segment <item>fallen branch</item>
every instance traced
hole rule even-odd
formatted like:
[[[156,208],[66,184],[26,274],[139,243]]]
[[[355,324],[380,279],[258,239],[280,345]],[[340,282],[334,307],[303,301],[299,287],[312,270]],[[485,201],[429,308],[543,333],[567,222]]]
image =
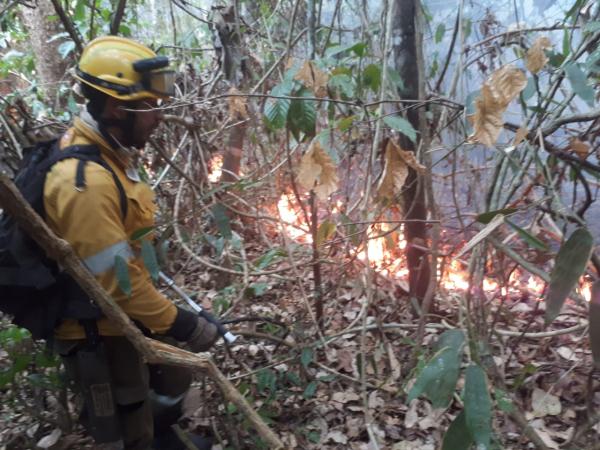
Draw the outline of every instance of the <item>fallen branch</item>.
[[[173,346],[145,337],[87,269],[68,243],[55,235],[25,200],[12,182],[6,175],[0,174],[0,206],[13,217],[22,229],[37,242],[49,257],[57,261],[64,269],[99,306],[104,314],[117,326],[136,348],[147,362],[183,366],[196,369],[200,369],[216,383],[225,398],[235,404],[246,416],[261,437],[274,449],[283,448],[283,444],[238,391],[227,379],[208,356],[191,353]]]

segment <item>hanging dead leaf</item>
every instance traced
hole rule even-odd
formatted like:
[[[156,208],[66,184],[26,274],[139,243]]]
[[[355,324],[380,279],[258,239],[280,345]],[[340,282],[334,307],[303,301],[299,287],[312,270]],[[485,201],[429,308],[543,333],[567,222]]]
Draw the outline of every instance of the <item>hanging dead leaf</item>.
[[[590,150],[590,146],[586,143],[582,141],[577,138],[571,138],[570,143],[570,147],[582,160],[586,159],[588,155]]]
[[[480,95],[475,101],[475,105],[476,111],[472,121],[474,129],[473,133],[469,138],[470,143],[479,142],[489,147],[494,145],[504,125],[503,115],[510,102],[524,89],[527,83],[527,79],[525,73],[512,65],[506,65],[495,71],[482,86]]]
[[[551,41],[548,37],[542,36],[543,37],[538,37],[528,51],[526,57],[526,66],[529,71],[534,74],[537,74],[544,66],[548,62],[548,58],[545,53],[545,50],[552,47]]]
[[[237,88],[233,87],[228,91],[229,97],[228,96],[229,115],[231,119],[236,120],[240,120],[248,118],[247,107],[247,102],[246,97],[241,96],[241,92]]]
[[[390,139],[386,146],[384,169],[377,188],[377,195],[379,199],[386,199],[391,200],[396,199],[403,187],[409,172],[407,168],[411,168],[419,173],[423,173],[426,168],[417,161],[414,152],[402,150],[395,142]]]
[[[387,144],[386,149],[384,169],[377,188],[377,196],[381,199],[394,200],[400,193],[408,176],[408,166],[400,155],[400,148],[390,139]]]
[[[525,127],[521,127],[515,132],[515,137],[513,142],[513,146],[515,147],[521,143],[527,136],[529,132],[529,130]]]
[[[306,87],[314,92],[316,96],[321,98],[327,96],[327,89],[328,75],[316,67],[312,61],[305,61],[304,63],[298,72],[294,77],[294,79],[301,81]]]
[[[299,172],[297,176],[298,182],[306,189],[313,189],[319,199],[326,200],[329,195],[337,190],[338,179],[335,165],[332,159],[322,147],[319,142],[315,138],[306,153],[302,158]]]

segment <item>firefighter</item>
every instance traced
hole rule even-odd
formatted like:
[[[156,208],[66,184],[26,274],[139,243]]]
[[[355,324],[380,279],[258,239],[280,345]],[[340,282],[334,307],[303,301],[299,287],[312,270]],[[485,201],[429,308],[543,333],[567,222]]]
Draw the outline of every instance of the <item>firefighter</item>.
[[[75,73],[87,102],[86,108],[59,140],[60,149],[78,146],[97,148],[105,165],[68,158],[59,162],[48,171],[44,187],[44,208],[47,222],[54,232],[69,243],[96,279],[130,318],[151,336],[185,343],[186,348],[194,352],[207,351],[219,337],[215,325],[188,311],[177,307],[156,289],[140,256],[140,241],[131,239],[134,232],[154,226],[155,205],[153,191],[139,176],[134,160],[161,121],[160,102],[174,95],[174,72],[168,68],[168,59],[157,55],[150,49],[132,40],[114,36],[105,36],[92,41],[84,48]],[[146,364],[133,346],[116,326],[104,316],[91,314],[71,314],[64,317],[82,317],[82,320],[64,319],[55,331],[55,347],[63,359],[68,378],[84,396],[86,405],[81,420],[95,440],[98,448],[142,450],[186,448],[176,437],[170,426],[180,417],[183,398],[192,380],[190,371],[184,368]],[[129,294],[122,290],[116,275],[118,265],[126,267],[131,287]],[[196,436],[191,436],[199,448],[210,448],[210,444]],[[107,385],[98,381],[104,370],[108,376],[110,389],[98,388]]]

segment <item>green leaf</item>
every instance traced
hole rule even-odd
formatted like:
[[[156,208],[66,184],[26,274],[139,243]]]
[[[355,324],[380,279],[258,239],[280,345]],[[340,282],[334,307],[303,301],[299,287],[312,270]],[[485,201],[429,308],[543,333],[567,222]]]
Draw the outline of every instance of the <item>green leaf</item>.
[[[308,367],[313,360],[314,354],[313,349],[309,347],[307,347],[302,349],[301,358],[301,362],[304,367],[305,368],[309,368]]]
[[[355,43],[348,45],[338,45],[330,47],[326,51],[324,56],[329,57],[335,56],[341,53],[348,52],[353,52],[357,56],[361,57],[366,54],[367,44],[360,42],[359,43]]]
[[[63,59],[64,59],[73,51],[75,47],[75,44],[71,39],[60,44],[57,49],[62,58]]]
[[[514,405],[506,392],[499,388],[495,388],[495,392],[494,394],[498,408],[502,411],[506,413],[512,413],[515,409]]]
[[[466,370],[464,397],[464,405],[466,424],[479,450],[488,449],[490,444],[492,430],[491,427],[491,401],[488,392],[488,388],[485,374],[482,368],[472,363]]]
[[[587,76],[581,69],[577,63],[570,63],[565,66],[565,71],[574,92],[590,106],[594,106],[595,93],[594,89],[588,84]]]
[[[410,139],[414,143],[416,143],[416,132],[412,125],[405,119],[399,116],[384,116],[383,120],[389,127],[400,132]]]
[[[448,330],[442,333],[439,337],[435,345],[435,350],[440,351],[446,348],[450,348],[455,350],[456,352],[460,352],[464,343],[465,339],[463,331],[456,329]]]
[[[283,249],[279,248],[273,248],[268,251],[263,255],[256,260],[255,265],[257,269],[261,270],[265,268],[274,262],[278,258],[286,256],[287,252]]]
[[[139,240],[144,238],[150,234],[155,230],[155,227],[151,226],[152,227],[146,227],[138,229],[133,232],[130,237],[130,240],[135,241]]]
[[[388,76],[388,80],[395,86],[400,90],[404,90],[405,86],[402,78],[398,72],[394,69],[392,67],[388,67],[387,70]]]
[[[317,231],[316,242],[317,246],[321,245],[326,241],[330,239],[335,233],[336,229],[336,224],[328,220],[324,220],[319,226]]]
[[[283,128],[286,123],[291,102],[290,99],[277,99],[269,98],[265,110],[265,119],[268,127],[274,130]],[[293,80],[286,80],[272,89],[271,95],[276,96],[290,96],[291,93],[294,86]]]
[[[345,231],[344,235],[349,238],[351,243],[357,248],[361,243],[361,233],[359,233],[356,224],[346,215],[342,213],[340,217],[342,224],[344,225]]]
[[[321,434],[320,431],[312,430],[314,431],[309,431],[306,433],[306,437],[310,442],[314,444],[318,444],[320,442],[320,438]]]
[[[211,212],[215,221],[216,226],[223,238],[227,239],[231,239],[232,235],[232,232],[230,224],[230,220],[227,214],[226,209],[221,203],[217,203],[211,207]]]
[[[436,44],[441,42],[445,34],[446,30],[445,24],[444,23],[440,23],[436,29],[435,36],[435,42]]]
[[[590,341],[595,369],[596,368],[600,368],[600,281],[596,281],[592,286],[591,293],[591,298],[589,312],[589,329]]]
[[[142,243],[141,250],[141,255],[145,266],[148,270],[153,280],[157,282],[160,270],[155,251],[154,247],[150,240],[145,239]]]
[[[490,211],[477,215],[475,220],[483,224],[487,224],[493,220],[496,215],[501,214],[505,216],[511,215],[517,212],[519,209],[509,208],[501,209]]]
[[[317,381],[311,381],[307,386],[304,391],[302,396],[306,399],[312,398],[315,395],[317,387]]]
[[[528,77],[527,81],[527,85],[521,93],[521,97],[524,103],[525,102],[526,102],[536,94],[536,90],[534,78],[532,77]]]
[[[466,18],[466,19],[463,23],[463,39],[466,41],[471,34],[472,32],[472,21],[470,18]]]
[[[336,126],[339,130],[343,132],[347,131],[351,128],[353,124],[356,119],[356,117],[357,116],[354,115],[340,119],[337,123]]]
[[[423,368],[409,393],[407,400],[408,403],[422,394],[426,394],[434,408],[442,408],[447,407],[451,400],[454,392],[459,375],[460,363],[464,341],[464,334],[459,330],[449,330],[441,335],[437,345],[440,349]]]
[[[252,295],[256,297],[260,297],[262,295],[267,291],[269,287],[268,283],[258,282],[259,283],[254,283],[249,286],[249,288],[252,292]]]
[[[371,64],[364,68],[363,75],[363,79],[364,85],[370,87],[373,92],[378,94],[381,84],[381,69],[380,65],[375,64]]]
[[[570,54],[571,50],[571,41],[570,34],[571,36],[571,31],[567,29],[563,29],[563,45],[562,54],[565,58]]]
[[[330,77],[328,84],[331,88],[340,92],[344,98],[352,98],[355,96],[356,88],[354,80],[350,76],[346,74],[338,74]]]
[[[584,274],[593,249],[594,243],[593,237],[586,228],[580,228],[575,230],[566,242],[561,246],[556,257],[555,265],[550,276],[550,282],[546,299],[546,324],[551,323],[559,314],[563,304],[572,289],[576,287],[580,277]]]
[[[257,389],[259,393],[264,394],[267,388],[269,389],[271,394],[275,393],[276,389],[276,384],[277,378],[276,374],[273,370],[269,369],[261,369],[257,374]]]
[[[128,264],[126,260],[122,256],[118,255],[115,258],[115,271],[118,284],[119,288],[129,297],[131,296],[132,292],[131,280],[130,280]]]
[[[546,251],[548,250],[548,246],[542,241],[524,229],[520,227],[511,221],[505,218],[505,223],[509,224],[513,228],[514,228],[523,240],[530,246],[539,250]]]
[[[86,2],[83,0],[78,0],[75,9],[73,18],[75,19],[73,20],[80,22],[85,21],[86,17]]]
[[[450,425],[443,438],[442,450],[469,450],[474,442],[470,432],[466,424],[466,415],[463,409]]]
[[[298,141],[299,139],[300,132],[304,133],[307,137],[311,137],[315,135],[316,125],[316,105],[314,100],[306,100],[294,99],[291,103],[288,115],[288,126]],[[299,94],[300,97],[312,97],[312,93],[303,88]]]

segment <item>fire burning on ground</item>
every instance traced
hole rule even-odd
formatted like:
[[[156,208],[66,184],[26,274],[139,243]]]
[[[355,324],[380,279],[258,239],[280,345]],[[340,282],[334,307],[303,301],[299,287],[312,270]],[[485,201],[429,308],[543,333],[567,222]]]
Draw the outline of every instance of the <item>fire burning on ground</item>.
[[[209,170],[208,177],[208,182],[215,183],[219,181],[222,175],[222,171],[223,159],[222,155],[218,155],[213,156],[209,163],[208,172]]]
[[[409,272],[404,254],[407,244],[401,225],[396,232],[396,239],[390,239],[390,227],[384,224],[379,225],[371,225],[367,231],[368,240],[358,252],[356,256],[360,260],[367,263],[382,275],[398,280],[406,280]],[[482,284],[483,291],[491,297],[499,296],[504,297],[520,297],[525,294],[540,299],[543,295],[546,285],[542,279],[518,268],[513,270],[507,282],[502,283],[490,276],[484,277]],[[312,243],[312,237],[298,207],[293,194],[283,194],[278,201],[277,207],[285,230],[289,237],[300,243]],[[447,292],[465,292],[470,288],[469,272],[466,264],[454,259],[442,266],[442,258],[438,262],[438,267],[443,267],[443,273],[438,272],[440,287]],[[582,280],[577,292],[589,302],[591,297],[591,282]]]

